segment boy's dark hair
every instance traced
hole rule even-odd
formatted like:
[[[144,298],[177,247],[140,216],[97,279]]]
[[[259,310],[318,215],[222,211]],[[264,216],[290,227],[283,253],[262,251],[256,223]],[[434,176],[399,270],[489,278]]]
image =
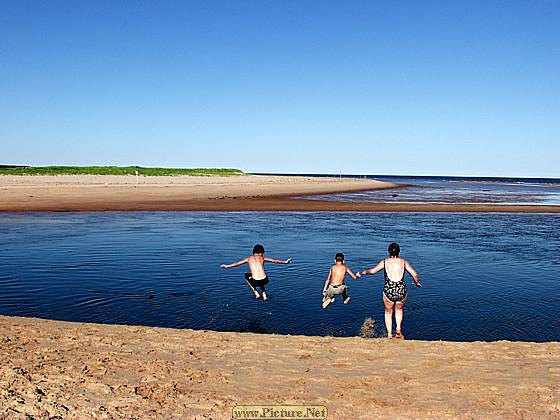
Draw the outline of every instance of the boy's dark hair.
[[[253,255],[256,254],[264,254],[265,250],[263,245],[259,244],[256,244],[253,249]]]
[[[335,256],[335,261],[338,262],[344,262],[344,258],[345,258],[343,253],[337,253]]]
[[[400,248],[399,244],[395,243],[391,243],[388,248],[389,255],[392,257],[398,257],[400,252]]]

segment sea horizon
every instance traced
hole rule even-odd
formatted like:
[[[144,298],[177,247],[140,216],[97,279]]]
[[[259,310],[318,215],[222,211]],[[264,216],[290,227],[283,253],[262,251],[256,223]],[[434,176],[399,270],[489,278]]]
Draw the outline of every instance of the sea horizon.
[[[303,172],[299,173],[277,172],[246,172],[251,175],[276,176],[295,176],[318,177],[334,177],[359,178],[384,180],[391,179],[415,179],[434,180],[438,181],[443,180],[468,181],[493,182],[515,182],[549,184],[560,183],[560,178],[544,177],[515,177],[493,176],[468,176],[446,175],[401,175],[379,174],[361,174],[339,173],[309,173]]]

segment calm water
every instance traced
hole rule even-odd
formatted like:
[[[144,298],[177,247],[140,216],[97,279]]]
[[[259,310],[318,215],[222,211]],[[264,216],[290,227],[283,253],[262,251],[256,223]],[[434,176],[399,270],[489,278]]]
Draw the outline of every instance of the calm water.
[[[470,178],[448,177],[401,177],[379,176],[365,176],[368,178],[409,185],[405,188],[313,196],[314,199],[361,202],[454,204],[452,203],[471,204],[505,204],[528,205],[560,205],[560,180],[556,179],[530,178]]]
[[[415,289],[409,277],[409,300],[405,313],[404,333],[410,338],[436,340],[501,340],[560,341],[559,307],[560,241],[560,216],[551,214],[486,214],[208,213],[155,212],[151,213],[88,213],[0,214],[0,313],[6,315],[35,316],[62,320],[269,333],[350,336],[357,335],[364,320],[369,316],[376,320],[376,334],[383,334],[382,273],[351,284],[349,306],[337,301],[326,310],[321,309],[321,289],[334,254],[339,251],[346,253],[348,265],[355,270],[369,268],[385,255],[387,244],[395,240],[401,244],[402,254],[419,272],[424,289]],[[220,269],[219,264],[245,258],[256,241],[264,243],[269,256],[279,258],[294,257],[290,266],[269,265],[271,301],[254,301],[243,279],[244,268]]]

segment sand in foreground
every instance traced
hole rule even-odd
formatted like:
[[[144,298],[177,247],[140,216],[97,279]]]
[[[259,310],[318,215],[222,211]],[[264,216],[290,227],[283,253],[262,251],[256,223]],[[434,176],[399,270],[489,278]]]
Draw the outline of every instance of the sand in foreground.
[[[67,418],[178,418],[231,418],[232,408],[238,404],[315,404],[328,406],[329,419],[404,417],[409,418],[558,418],[560,414],[560,343],[514,343],[510,342],[476,343],[429,342],[376,339],[288,336],[229,333],[60,322],[30,318],[0,317],[0,414],[12,418],[60,416]]]

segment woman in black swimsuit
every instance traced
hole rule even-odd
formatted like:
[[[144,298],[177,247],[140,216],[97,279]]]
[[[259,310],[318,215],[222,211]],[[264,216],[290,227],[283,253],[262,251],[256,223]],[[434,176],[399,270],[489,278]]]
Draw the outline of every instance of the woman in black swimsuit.
[[[385,323],[389,338],[392,338],[392,320],[393,308],[395,308],[396,330],[395,338],[405,338],[402,334],[401,328],[403,316],[403,310],[407,297],[407,288],[404,282],[405,275],[407,270],[413,278],[414,282],[417,287],[422,287],[418,280],[418,274],[406,260],[399,258],[400,248],[397,243],[391,243],[388,248],[389,258],[382,261],[375,267],[362,272],[363,275],[370,274],[374,274],[384,269],[384,277],[385,281],[383,291],[383,300],[385,308]]]

